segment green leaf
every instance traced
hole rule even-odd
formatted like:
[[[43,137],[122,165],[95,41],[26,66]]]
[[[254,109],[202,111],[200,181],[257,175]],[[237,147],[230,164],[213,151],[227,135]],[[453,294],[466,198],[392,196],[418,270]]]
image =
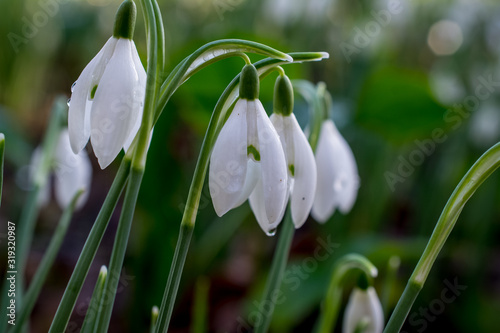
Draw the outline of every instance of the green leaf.
[[[356,119],[359,124],[370,130],[376,132],[393,143],[402,144],[417,138],[428,137],[432,135],[432,131],[438,128],[445,130],[450,126],[443,119],[446,108],[435,100],[430,90],[427,76],[423,72],[412,70],[390,67],[382,67],[369,74],[363,85],[358,102]]]

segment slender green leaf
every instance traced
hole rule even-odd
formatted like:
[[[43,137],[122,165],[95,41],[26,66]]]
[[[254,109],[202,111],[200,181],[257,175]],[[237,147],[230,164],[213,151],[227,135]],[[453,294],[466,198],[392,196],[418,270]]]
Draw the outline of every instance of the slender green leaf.
[[[99,273],[93,293],[90,300],[86,315],[84,319],[80,333],[98,333],[97,327],[99,310],[99,305],[103,300],[105,296],[104,289],[105,282],[108,275],[108,271],[106,266],[102,266]]]

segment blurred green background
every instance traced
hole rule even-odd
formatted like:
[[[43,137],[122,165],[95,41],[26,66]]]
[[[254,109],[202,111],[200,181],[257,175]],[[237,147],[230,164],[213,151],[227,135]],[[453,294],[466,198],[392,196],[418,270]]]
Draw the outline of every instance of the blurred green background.
[[[323,226],[311,219],[295,234],[289,266],[294,282],[284,283],[284,300],[276,309],[271,332],[310,332],[315,322],[334,261],[349,251],[366,255],[381,271],[375,287],[381,295],[389,257],[400,255],[402,263],[388,306],[392,310],[420,255],[446,201],[465,172],[484,151],[500,139],[500,4],[496,1],[425,1],[399,0],[379,1],[331,0],[159,0],[166,29],[167,68],[171,68],[204,43],[221,38],[251,39],[285,51],[328,51],[331,58],[320,63],[286,66],[290,78],[325,82],[333,97],[332,117],[351,146],[357,160],[361,181],[357,202],[348,216],[337,213]],[[32,150],[41,142],[52,103],[58,94],[70,95],[70,86],[112,33],[114,15],[120,0],[0,0],[0,131],[6,134],[6,178],[0,214],[2,233],[7,221],[17,221],[27,192],[26,172]],[[240,59],[227,59],[202,71],[180,88],[171,100],[156,125],[111,325],[110,332],[147,332],[151,307],[160,304],[178,233],[182,211],[200,147],[212,109],[223,90],[244,64]],[[468,203],[411,312],[414,320],[403,327],[406,332],[498,332],[500,307],[500,174],[493,174]],[[246,204],[221,218],[216,216],[205,188],[170,332],[190,332],[193,327],[193,301],[208,284],[209,332],[249,332],[248,327],[259,318],[260,297],[276,241],[262,232]],[[31,332],[46,332],[79,254],[116,171],[117,162],[102,172],[90,153],[95,172],[89,201],[75,216],[65,242],[32,315]],[[77,304],[68,332],[78,332],[100,267],[108,263],[119,214],[115,212]],[[49,241],[61,210],[53,203],[42,210],[31,249],[27,280],[32,276]],[[330,240],[338,245],[331,255],[309,270],[304,266],[320,243],[317,239]],[[447,281],[468,286],[453,302],[439,302]],[[146,45],[140,5],[135,40],[141,58],[145,64]],[[262,81],[261,100],[271,110],[274,77]],[[307,126],[307,104],[297,96],[296,111],[303,126]],[[5,240],[0,239],[2,257],[6,257]],[[293,273],[298,266],[303,273]]]

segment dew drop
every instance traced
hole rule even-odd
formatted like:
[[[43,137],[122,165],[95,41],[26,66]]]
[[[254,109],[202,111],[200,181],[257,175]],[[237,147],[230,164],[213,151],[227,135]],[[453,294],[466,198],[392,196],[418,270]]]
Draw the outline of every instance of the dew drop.
[[[71,99],[70,97],[67,101],[67,105],[69,108],[71,100]]]
[[[77,82],[76,81],[72,84],[71,89],[72,94],[74,90],[74,88]]]
[[[277,228],[273,228],[269,230],[266,232],[267,237],[268,236],[274,236],[276,234]]]
[[[213,53],[205,53],[203,56],[203,60],[206,61],[208,61],[212,59],[213,57]]]

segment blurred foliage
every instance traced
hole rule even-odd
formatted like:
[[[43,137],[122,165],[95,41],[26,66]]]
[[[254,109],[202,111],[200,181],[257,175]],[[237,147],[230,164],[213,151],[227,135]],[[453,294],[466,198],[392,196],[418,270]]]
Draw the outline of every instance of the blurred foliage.
[[[303,278],[296,289],[284,283],[284,300],[276,309],[272,332],[308,332],[314,326],[334,259],[350,251],[364,254],[381,270],[375,285],[380,296],[387,262],[394,253],[402,258],[402,265],[389,306],[392,310],[451,192],[473,162],[500,137],[499,87],[493,83],[500,81],[500,7],[497,1],[339,0],[159,0],[166,29],[167,69],[172,67],[204,43],[221,38],[248,38],[285,51],[328,51],[332,57],[320,63],[286,66],[288,76],[326,82],[334,100],[332,117],[351,146],[357,161],[362,182],[354,209],[346,216],[336,213],[330,221],[321,226],[311,219],[295,234],[289,268],[300,267],[314,252],[320,238],[339,244],[338,249]],[[6,134],[6,174],[0,219],[17,221],[27,188],[26,169],[32,149],[39,144],[56,93],[70,94],[70,86],[109,37],[118,0],[0,0],[0,44],[0,131]],[[240,59],[227,59],[206,69],[184,84],[169,102],[155,129],[125,264],[123,281],[109,332],[147,332],[151,307],[160,303],[178,233],[181,216],[201,142],[212,110],[223,90],[244,64]],[[195,283],[203,275],[209,284],[209,326],[211,332],[243,332],[256,313],[276,240],[263,235],[247,204],[217,219],[205,188],[172,324],[172,332],[190,332]],[[468,288],[427,325],[426,332],[496,332],[499,324],[500,300],[500,223],[500,176],[496,174],[477,192],[465,209],[413,309],[417,316],[441,295],[445,281],[457,280]],[[80,251],[116,171],[117,162],[102,172],[93,158],[95,173],[89,203],[74,218],[68,235],[32,317],[32,332],[46,332]],[[86,302],[91,294],[100,266],[108,263],[119,214],[115,213],[84,287],[73,318],[75,326],[83,321]],[[430,27],[441,19],[456,22],[463,38],[456,52],[438,57],[428,45]],[[42,210],[31,252],[29,278],[37,267],[61,211],[53,204]],[[147,58],[144,27],[140,13],[135,39],[143,64]],[[261,99],[270,111],[274,76],[262,81]],[[296,110],[303,127],[307,125],[307,106],[298,98]],[[493,82],[487,98],[480,98],[476,90],[490,77]],[[433,130],[443,129],[445,139],[440,142],[433,139]],[[441,43],[454,42],[451,31],[443,31]],[[423,331],[422,325],[407,325],[406,332]],[[395,183],[388,182],[388,173],[401,176]],[[346,53],[346,44],[356,48],[355,53]],[[467,106],[474,96],[478,102],[472,107]],[[397,14],[388,11],[399,4]],[[425,150],[418,142],[428,142]]]

